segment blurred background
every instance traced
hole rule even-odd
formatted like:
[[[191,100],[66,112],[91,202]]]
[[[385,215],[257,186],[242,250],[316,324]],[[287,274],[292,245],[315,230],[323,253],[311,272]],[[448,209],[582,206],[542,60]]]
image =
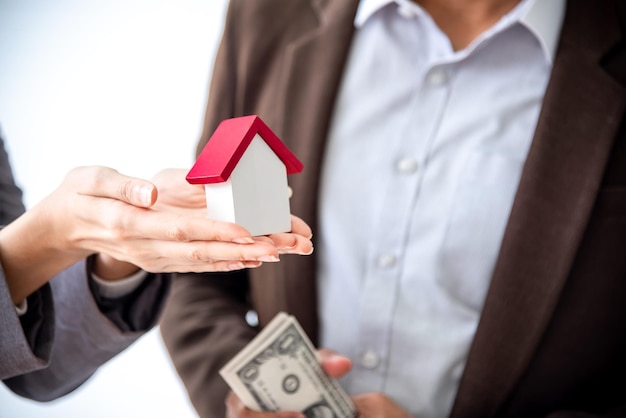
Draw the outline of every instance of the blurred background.
[[[110,0],[106,2],[91,0],[0,0],[0,125],[18,184],[23,190],[27,207],[31,207],[59,184],[67,171],[78,165],[104,165],[113,167],[125,174],[148,178],[165,167],[190,167],[194,160],[195,143],[199,136],[212,63],[221,32],[227,0]],[[194,417],[195,413],[171,364],[157,330],[153,330],[127,351],[108,363],[80,389],[58,401],[41,404],[18,398],[0,384],[0,418]]]

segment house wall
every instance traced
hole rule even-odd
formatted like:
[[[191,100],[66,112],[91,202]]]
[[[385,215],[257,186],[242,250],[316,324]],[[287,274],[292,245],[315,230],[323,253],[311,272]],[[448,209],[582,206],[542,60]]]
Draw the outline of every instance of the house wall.
[[[236,221],[233,193],[233,187],[230,178],[228,181],[221,183],[205,184],[205,192],[208,216],[211,219],[235,223]]]
[[[235,217],[237,223],[247,228],[252,235],[264,235],[277,232],[285,232],[290,230],[290,213],[286,167],[261,137],[257,134],[242,157],[239,163],[231,175],[230,180],[233,186],[233,194],[235,205]]]

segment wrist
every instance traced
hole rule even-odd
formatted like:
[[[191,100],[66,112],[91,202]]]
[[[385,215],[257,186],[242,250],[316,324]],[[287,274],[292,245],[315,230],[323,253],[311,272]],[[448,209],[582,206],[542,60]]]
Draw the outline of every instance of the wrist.
[[[12,300],[17,305],[61,271],[83,258],[84,254],[61,247],[55,247],[57,235],[50,225],[46,211],[30,210],[0,230],[0,261]]]
[[[127,278],[140,270],[140,268],[130,263],[118,260],[105,254],[98,254],[94,256],[92,268],[92,272],[102,280],[113,281]]]

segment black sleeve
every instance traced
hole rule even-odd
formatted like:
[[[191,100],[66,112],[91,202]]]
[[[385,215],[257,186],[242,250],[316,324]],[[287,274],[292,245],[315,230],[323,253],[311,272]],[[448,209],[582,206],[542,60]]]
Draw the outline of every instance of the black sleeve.
[[[164,273],[157,274],[149,273],[140,286],[131,293],[118,298],[108,298],[101,295],[90,273],[93,267],[93,255],[87,259],[87,274],[89,278],[89,287],[96,303],[101,312],[123,332],[144,332],[154,326],[158,321],[170,288],[172,274]]]

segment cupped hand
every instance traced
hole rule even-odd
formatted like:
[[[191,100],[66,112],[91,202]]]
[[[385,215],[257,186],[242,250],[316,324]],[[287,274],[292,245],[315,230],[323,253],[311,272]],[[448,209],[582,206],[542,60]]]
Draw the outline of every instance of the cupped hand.
[[[151,179],[158,189],[159,193],[156,202],[152,207],[156,210],[177,213],[187,216],[206,218],[206,199],[203,185],[194,185],[187,182],[185,178],[187,169],[168,168],[160,171]],[[263,237],[254,237],[255,240],[269,242],[275,246],[280,254],[289,254],[310,255],[314,250],[311,242],[312,234],[311,229],[301,218],[291,215],[291,231],[287,233],[281,233],[268,235],[269,241]]]
[[[206,202],[204,186],[200,185],[194,185],[187,182],[185,178],[188,170],[184,169],[170,168],[160,171],[150,179],[159,191],[158,197],[152,208],[156,210],[182,214],[186,216],[206,218]]]
[[[164,186],[159,196],[156,185],[151,182],[123,175],[111,168],[95,166],[74,168],[67,174],[59,187],[30,210],[0,231],[0,257],[14,302],[19,302],[61,271],[86,256],[97,253],[94,273],[105,279],[116,279],[124,277],[140,268],[150,272],[200,272],[225,271],[259,266],[262,262],[278,262],[280,252],[309,253],[312,249],[309,226],[297,218],[293,219],[295,233],[255,238],[251,237],[248,231],[236,224],[211,220],[200,214],[201,206],[200,193],[184,181],[184,177],[165,172]]]
[[[150,182],[125,176],[112,169],[104,167],[83,167],[71,171],[59,188],[42,203],[46,213],[57,221],[49,223],[56,226],[56,236],[67,250],[88,253],[101,253],[121,261],[125,261],[152,272],[198,272],[230,270],[258,266],[262,262],[278,261],[279,251],[271,240],[254,240],[245,229],[233,223],[216,221],[193,215],[193,194],[185,201],[185,192],[172,195],[176,189],[165,189],[166,193],[157,190],[156,186]],[[188,211],[174,210],[171,202],[177,202],[179,208],[188,208]],[[153,208],[159,200],[171,203]],[[110,260],[103,256],[104,262],[99,264],[106,266]],[[296,243],[300,247],[307,243]]]
[[[245,406],[237,396],[231,391],[226,400],[227,414],[227,418],[305,418],[302,413],[294,411],[272,412],[260,412],[251,410]],[[350,371],[352,364],[349,358],[337,354],[333,351],[328,349],[321,349],[317,351],[317,356],[324,370],[330,377],[339,378],[345,375]]]

